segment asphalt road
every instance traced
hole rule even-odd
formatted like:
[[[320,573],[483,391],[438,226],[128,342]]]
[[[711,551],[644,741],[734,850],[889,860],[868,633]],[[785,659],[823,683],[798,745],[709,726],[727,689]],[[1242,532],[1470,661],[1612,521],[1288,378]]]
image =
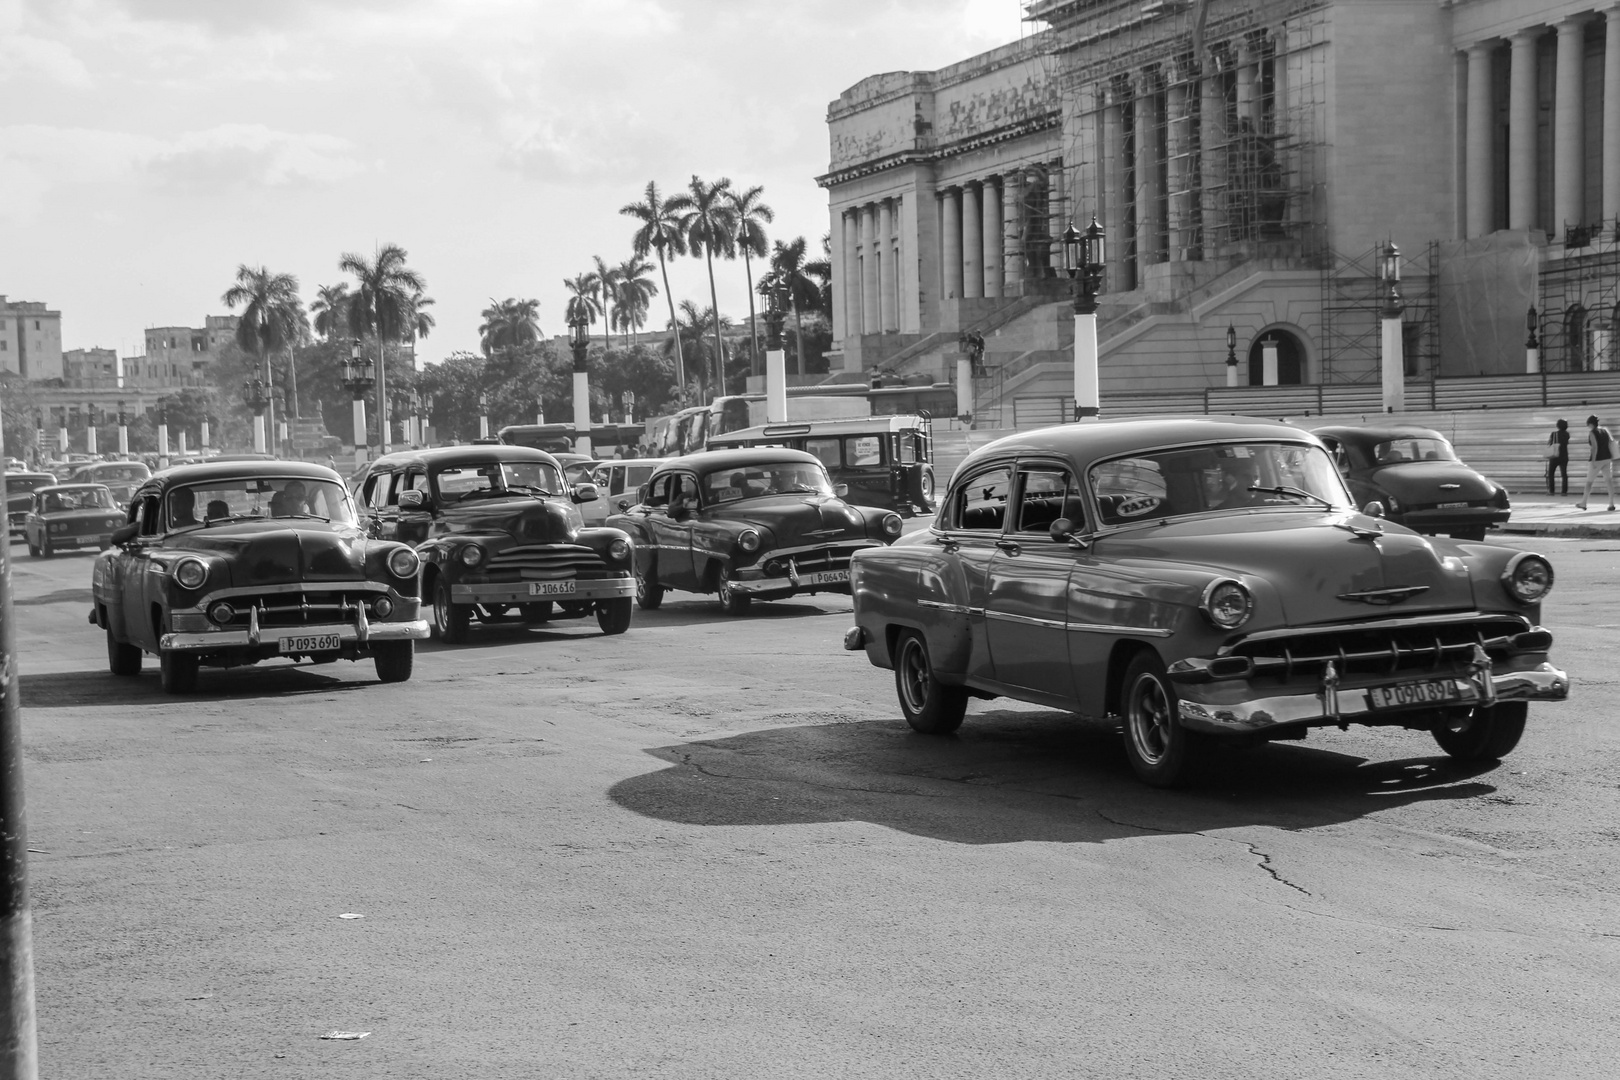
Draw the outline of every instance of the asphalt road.
[[[1197,791],[1164,794],[1133,781],[1114,732],[1049,710],[977,701],[958,739],[914,737],[898,718],[890,676],[839,648],[850,606],[843,597],[762,605],[740,620],[682,593],[614,639],[581,622],[560,630],[486,630],[464,648],[421,647],[412,682],[380,686],[368,663],[205,672],[196,698],[163,696],[151,659],[139,681],[108,676],[102,636],[87,624],[90,555],[37,560],[12,547],[24,719],[41,1076],[53,1078],[909,1077],[1286,1078],[1613,1078],[1620,1055],[1620,738],[1616,732],[1619,542],[1526,539],[1555,560],[1561,582],[1545,616],[1576,686],[1571,703],[1536,707],[1522,747],[1497,768],[1455,767],[1422,734],[1351,729],[1233,756]],[[364,1040],[322,1040],[331,1031],[370,1032]]]

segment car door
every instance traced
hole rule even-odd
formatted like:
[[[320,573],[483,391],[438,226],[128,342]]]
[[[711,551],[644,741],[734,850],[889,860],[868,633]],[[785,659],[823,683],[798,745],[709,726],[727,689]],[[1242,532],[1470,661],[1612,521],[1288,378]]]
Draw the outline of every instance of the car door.
[[[952,503],[946,516],[947,527],[940,543],[955,559],[962,575],[971,639],[966,674],[972,678],[994,680],[995,675],[986,632],[987,581],[991,563],[1003,539],[1011,493],[1013,470],[1010,462],[987,464],[955,488]]]
[[[393,478],[392,470],[385,468],[378,468],[372,470],[359,487],[359,511],[364,515],[365,529],[369,536],[380,539],[383,535],[383,518],[387,507],[389,491]],[[397,507],[393,514],[397,519]]]
[[[649,547],[652,553],[656,579],[660,585],[675,586],[683,551],[688,568],[690,563],[689,544],[689,532],[685,533],[670,517],[670,506],[673,492],[677,489],[679,474],[669,472],[656,477],[650,482],[645,505],[641,508],[642,524],[647,536],[647,544],[638,544],[638,552]]]
[[[134,509],[134,520],[138,527],[137,535],[113,560],[113,592],[122,600],[122,613],[109,613],[109,619],[121,618],[126,640],[154,653],[158,651],[157,637],[162,631],[161,623],[155,623],[150,614],[150,606],[163,601],[162,590],[166,577],[152,558],[152,552],[161,537],[159,496],[154,492],[140,499]]]
[[[1079,552],[1051,536],[1051,523],[1066,517],[1077,531],[1084,531],[1084,511],[1078,484],[1069,469],[1058,462],[1019,461],[1015,478],[1015,499],[1005,534],[996,542],[988,573],[985,628],[997,681],[1033,690],[1056,704],[1069,705],[1075,692],[1068,657],[1066,607],[1069,581]]]
[[[695,590],[700,587],[695,574],[693,547],[695,531],[700,521],[700,505],[697,480],[694,474],[682,472],[673,475],[669,506],[658,517],[658,534],[660,578],[666,584],[686,590]]]
[[[427,473],[422,466],[409,466],[402,474],[391,498],[395,505],[394,532],[392,538],[415,547],[425,542],[431,533],[435,509],[432,502]],[[399,507],[399,494],[407,490],[420,492],[425,500],[419,507]]]

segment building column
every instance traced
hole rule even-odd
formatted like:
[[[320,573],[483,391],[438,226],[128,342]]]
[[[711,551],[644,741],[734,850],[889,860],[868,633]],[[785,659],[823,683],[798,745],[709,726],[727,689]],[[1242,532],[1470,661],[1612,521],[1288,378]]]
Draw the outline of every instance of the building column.
[[[1605,9],[1606,31],[1604,62],[1604,108],[1602,130],[1602,200],[1600,216],[1620,215],[1620,3]]]
[[[1136,250],[1139,282],[1145,275],[1145,267],[1159,261],[1158,253],[1162,224],[1159,203],[1161,193],[1157,167],[1158,163],[1159,113],[1155,95],[1157,81],[1152,72],[1146,70],[1138,75],[1133,106],[1133,119],[1135,134],[1135,160]]]
[[[1515,230],[1529,230],[1535,228],[1537,199],[1536,182],[1537,90],[1536,52],[1540,29],[1525,29],[1511,37],[1509,138],[1508,228]]]
[[[861,208],[861,230],[862,252],[861,279],[863,321],[862,326],[863,333],[870,334],[882,333],[881,316],[879,301],[879,273],[876,237],[876,217],[874,204],[866,203]]]
[[[1246,119],[1258,132],[1259,94],[1259,64],[1260,54],[1250,35],[1245,35],[1240,41],[1235,51],[1236,59],[1236,110],[1239,128]]]
[[[982,231],[983,235],[984,297],[999,298],[1003,295],[1002,285],[1005,266],[1005,254],[1003,240],[1004,224],[1001,194],[997,183],[991,178],[986,178],[982,185],[983,207]]]
[[[864,320],[862,311],[861,262],[858,208],[850,208],[843,211],[844,263],[844,272],[841,290],[844,300],[845,319],[844,326],[844,338],[859,337],[863,331]]]
[[[1584,216],[1584,104],[1583,97],[1584,18],[1576,15],[1558,23],[1554,118],[1554,218],[1552,225],[1556,241],[1562,242],[1564,226],[1580,224]]]
[[[1203,59],[1203,75],[1200,88],[1199,161],[1198,188],[1203,250],[1205,259],[1213,258],[1224,235],[1225,218],[1221,206],[1226,184],[1227,101],[1222,73],[1214,51]]]
[[[1468,48],[1466,150],[1467,172],[1466,211],[1467,233],[1468,238],[1484,236],[1493,230],[1495,219],[1491,170],[1493,158],[1490,59],[1490,45],[1477,44]]]
[[[966,184],[961,188],[962,207],[961,218],[963,297],[977,298],[982,295],[984,278],[983,255],[983,219],[981,203],[981,191],[978,184]]]
[[[1062,159],[1046,162],[1049,183],[1048,192],[1048,264],[1061,274],[1064,263],[1064,254],[1061,236],[1069,221],[1073,220],[1072,194]]]
[[[832,334],[834,342],[841,342],[847,332],[847,277],[846,216],[842,210],[830,209],[829,233],[831,241],[830,265],[834,284],[831,290],[832,322]]]
[[[1023,271],[1022,170],[1016,168],[1002,177],[1003,295],[1009,296],[1022,295]]]
[[[1170,235],[1169,256],[1173,262],[1188,259],[1193,243],[1190,180],[1191,141],[1190,136],[1191,119],[1188,110],[1188,91],[1185,70],[1178,65],[1172,72],[1172,81],[1167,90],[1167,142],[1169,207],[1168,222]]]
[[[945,299],[961,298],[963,294],[962,225],[962,188],[952,187],[942,192],[943,205],[942,230],[942,293]]]
[[[1136,287],[1136,277],[1126,257],[1126,212],[1131,193],[1126,190],[1126,174],[1123,85],[1117,82],[1108,90],[1108,103],[1103,112],[1104,146],[1104,206],[1103,227],[1109,240],[1105,247],[1107,261],[1106,274],[1113,291],[1128,291]]]
[[[885,199],[879,204],[877,249],[879,260],[879,294],[880,324],[883,332],[898,331],[899,324],[897,308],[896,264],[893,252],[894,219],[892,199]]]

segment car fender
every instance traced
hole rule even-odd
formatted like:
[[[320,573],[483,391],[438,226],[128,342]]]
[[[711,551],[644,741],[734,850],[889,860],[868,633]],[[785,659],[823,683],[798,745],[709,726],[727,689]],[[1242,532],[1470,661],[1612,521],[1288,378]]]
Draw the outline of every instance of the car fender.
[[[966,675],[972,643],[972,617],[968,609],[966,583],[957,560],[932,545],[914,544],[857,550],[852,560],[852,594],[857,624],[864,630],[868,659],[878,667],[892,667],[893,649],[901,630],[914,629],[923,634],[935,672],[946,682],[960,682]]]

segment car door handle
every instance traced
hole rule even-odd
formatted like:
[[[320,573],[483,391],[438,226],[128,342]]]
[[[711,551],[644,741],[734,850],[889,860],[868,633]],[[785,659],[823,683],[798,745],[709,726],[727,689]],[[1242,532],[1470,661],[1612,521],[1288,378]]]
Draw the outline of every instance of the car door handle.
[[[1014,555],[1020,554],[1021,549],[1018,543],[1008,540],[1001,540],[996,542],[996,547],[1007,554]]]

